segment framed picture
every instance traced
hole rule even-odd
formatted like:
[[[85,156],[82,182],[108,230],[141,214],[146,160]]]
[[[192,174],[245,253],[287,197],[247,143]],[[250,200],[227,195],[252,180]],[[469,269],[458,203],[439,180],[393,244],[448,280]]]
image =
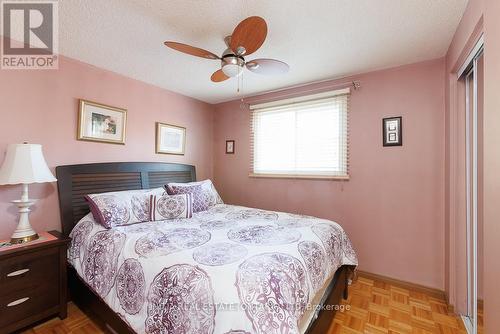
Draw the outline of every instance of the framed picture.
[[[186,128],[178,126],[157,122],[156,125],[156,153],[166,154],[185,155]]]
[[[77,139],[80,140],[119,144],[125,144],[125,135],[127,114],[127,110],[90,101],[79,99],[79,109],[78,128]]]
[[[383,118],[383,146],[402,146],[402,117],[393,117],[389,118]]]
[[[235,152],[235,141],[233,140],[226,140],[226,154],[234,154]]]

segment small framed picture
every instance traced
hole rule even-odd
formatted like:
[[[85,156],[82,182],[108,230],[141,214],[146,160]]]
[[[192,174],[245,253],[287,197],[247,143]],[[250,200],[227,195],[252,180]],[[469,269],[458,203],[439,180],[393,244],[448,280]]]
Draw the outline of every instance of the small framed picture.
[[[184,155],[185,153],[186,132],[186,128],[178,126],[157,122],[156,125],[156,153],[165,154]]]
[[[226,140],[226,154],[234,154],[235,152],[235,141],[233,140]]]
[[[125,135],[127,115],[127,110],[122,108],[118,108],[86,100],[80,99],[79,104],[78,130],[77,137],[78,140],[91,141],[118,144],[125,144]]]
[[[383,118],[383,146],[402,146],[402,117],[392,117],[388,118]]]

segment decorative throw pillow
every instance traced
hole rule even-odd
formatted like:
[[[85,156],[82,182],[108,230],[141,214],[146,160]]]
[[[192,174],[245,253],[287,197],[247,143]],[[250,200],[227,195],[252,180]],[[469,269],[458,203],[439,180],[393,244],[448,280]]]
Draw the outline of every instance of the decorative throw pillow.
[[[182,194],[186,194],[190,193],[192,196],[193,208],[193,212],[197,212],[204,211],[208,210],[211,206],[218,204],[223,204],[222,200],[215,188],[211,180],[204,180],[204,181],[185,183],[170,183],[165,186],[167,193],[171,195]]]
[[[151,195],[151,199],[150,202],[152,206],[150,213],[150,221],[165,220],[169,219],[184,218],[191,218],[193,212],[192,199],[192,195],[190,194],[168,195],[166,192],[162,195]]]
[[[96,194],[90,194],[85,196],[95,220],[106,228],[111,228],[115,226],[119,226],[148,221],[150,220],[150,200],[152,195],[160,196],[166,192],[163,188],[156,188],[154,189],[121,191]]]

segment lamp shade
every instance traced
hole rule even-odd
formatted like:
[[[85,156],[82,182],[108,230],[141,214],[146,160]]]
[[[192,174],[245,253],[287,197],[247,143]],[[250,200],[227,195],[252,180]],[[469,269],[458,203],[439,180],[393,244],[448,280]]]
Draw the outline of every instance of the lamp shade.
[[[58,180],[53,175],[48,167],[42,152],[42,146],[38,144],[10,144],[8,147],[6,156],[2,166],[0,169],[0,185],[15,184],[26,184],[37,183],[54,182]]]

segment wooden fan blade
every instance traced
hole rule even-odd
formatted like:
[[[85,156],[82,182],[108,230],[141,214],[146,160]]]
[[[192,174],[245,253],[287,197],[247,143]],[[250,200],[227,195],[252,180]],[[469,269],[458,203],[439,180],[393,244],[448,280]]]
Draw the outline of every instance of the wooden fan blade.
[[[214,82],[221,82],[226,80],[230,78],[229,77],[225,75],[221,68],[219,70],[213,73],[211,77],[211,80]]]
[[[273,75],[286,73],[289,69],[289,65],[281,61],[272,59],[256,59],[246,63],[246,68],[255,73],[269,75]]]
[[[233,32],[230,45],[231,49],[238,55],[248,55],[254,53],[263,43],[267,35],[267,24],[263,18],[257,16],[253,16],[247,18],[238,24],[238,25]],[[243,53],[242,47],[245,49]]]
[[[169,47],[175,50],[191,55],[208,59],[220,59],[218,56],[206,50],[181,43],[169,41],[164,42],[164,44]]]

